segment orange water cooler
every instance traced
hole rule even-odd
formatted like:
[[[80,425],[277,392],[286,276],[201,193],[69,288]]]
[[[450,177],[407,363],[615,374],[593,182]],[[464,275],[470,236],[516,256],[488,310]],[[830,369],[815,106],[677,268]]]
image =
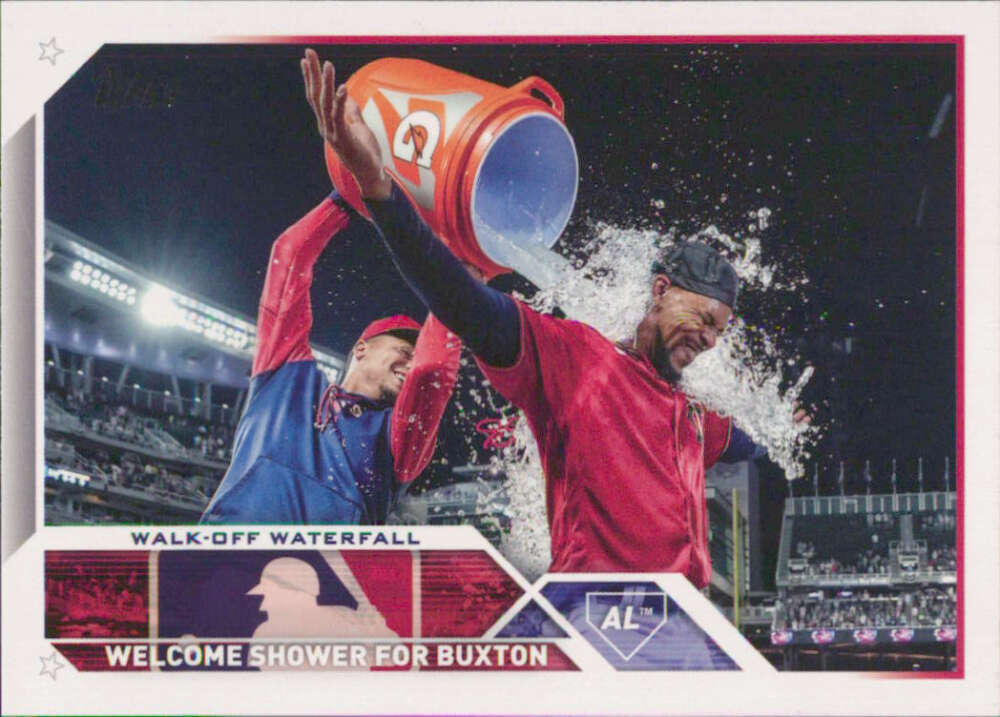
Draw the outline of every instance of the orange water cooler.
[[[419,60],[387,58],[364,65],[345,84],[381,147],[385,167],[410,198],[427,223],[458,257],[481,268],[488,278],[514,269],[539,284],[544,284],[560,261],[550,250],[568,223],[577,194],[578,164],[574,143],[563,121],[564,107],[560,95],[543,79],[531,76],[508,89]],[[343,167],[330,147],[326,146],[326,162],[333,184],[352,205],[366,215],[355,180]]]

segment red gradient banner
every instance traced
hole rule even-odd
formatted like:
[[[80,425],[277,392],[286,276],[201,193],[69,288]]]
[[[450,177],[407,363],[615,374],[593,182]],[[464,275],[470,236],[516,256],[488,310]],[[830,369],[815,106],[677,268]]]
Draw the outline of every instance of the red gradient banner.
[[[149,573],[149,553],[145,551],[51,551],[45,553],[45,637],[50,638],[112,637],[148,637]]]
[[[423,551],[421,555],[421,605],[422,635],[426,637],[477,637],[483,635],[522,594],[520,587],[483,551]]]

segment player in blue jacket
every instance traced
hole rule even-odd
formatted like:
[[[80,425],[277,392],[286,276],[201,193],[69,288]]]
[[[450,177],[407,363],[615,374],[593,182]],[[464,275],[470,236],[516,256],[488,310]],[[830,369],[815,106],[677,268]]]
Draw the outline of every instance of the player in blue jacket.
[[[401,314],[372,322],[354,345],[348,371],[341,385],[330,384],[313,359],[308,341],[312,318],[309,295],[314,264],[332,237],[349,224],[353,211],[334,193],[283,233],[273,244],[258,317],[258,337],[246,410],[236,431],[231,466],[201,518],[204,523],[382,524],[405,486],[427,466],[435,447],[439,423],[456,381],[461,342],[431,315],[423,326]],[[326,141],[326,129],[320,110],[319,83],[306,82],[307,95]]]

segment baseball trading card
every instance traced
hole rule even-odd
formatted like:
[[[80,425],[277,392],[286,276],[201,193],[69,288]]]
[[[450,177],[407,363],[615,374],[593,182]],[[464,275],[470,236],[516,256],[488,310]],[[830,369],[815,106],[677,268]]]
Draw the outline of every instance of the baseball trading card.
[[[3,714],[990,714],[1000,711],[998,331],[1000,304],[1000,3],[120,3],[4,2],[2,17],[2,688]]]

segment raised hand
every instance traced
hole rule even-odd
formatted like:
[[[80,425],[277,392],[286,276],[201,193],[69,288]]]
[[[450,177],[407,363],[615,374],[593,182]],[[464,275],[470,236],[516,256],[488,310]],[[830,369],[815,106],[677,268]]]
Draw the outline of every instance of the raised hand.
[[[812,421],[812,414],[806,409],[801,407],[797,401],[792,409],[794,409],[793,420],[795,424],[799,424],[810,425]]]
[[[364,123],[357,104],[348,94],[344,85],[337,88],[335,84],[335,69],[331,62],[325,61],[321,68],[318,56],[314,50],[307,49],[304,57],[300,62],[305,88],[306,97],[315,116],[319,134],[336,152],[342,163],[355,176],[364,198],[385,199],[391,194],[391,181],[384,171],[380,148],[374,134]]]

